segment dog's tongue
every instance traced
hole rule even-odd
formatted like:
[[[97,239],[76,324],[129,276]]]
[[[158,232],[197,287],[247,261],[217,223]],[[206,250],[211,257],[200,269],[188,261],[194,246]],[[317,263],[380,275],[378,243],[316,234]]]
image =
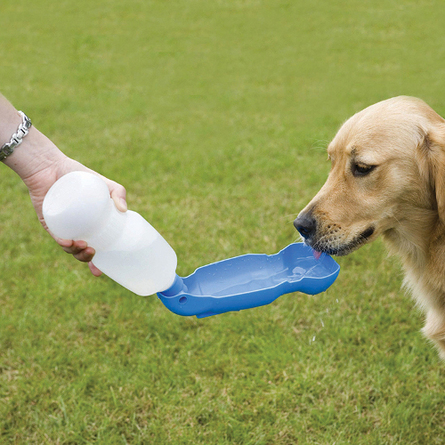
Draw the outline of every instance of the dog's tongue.
[[[313,251],[313,255],[316,260],[318,260],[320,257],[322,253],[323,252],[321,252],[314,250]]]

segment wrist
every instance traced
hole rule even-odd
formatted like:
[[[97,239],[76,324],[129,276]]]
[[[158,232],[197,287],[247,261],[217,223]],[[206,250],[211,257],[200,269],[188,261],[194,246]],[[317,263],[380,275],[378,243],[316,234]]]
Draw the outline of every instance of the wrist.
[[[0,146],[8,142],[13,134],[17,129],[22,119],[18,111],[7,102],[5,106],[5,100],[0,95]]]
[[[31,127],[28,134],[10,156],[6,157],[2,162],[16,172],[26,184],[27,180],[38,173],[64,161],[67,157],[45,136],[34,127]]]

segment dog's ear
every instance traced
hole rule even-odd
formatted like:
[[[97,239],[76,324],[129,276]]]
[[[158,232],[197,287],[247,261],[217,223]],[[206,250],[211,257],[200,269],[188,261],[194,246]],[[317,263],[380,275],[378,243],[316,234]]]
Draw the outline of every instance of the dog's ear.
[[[419,163],[421,173],[429,183],[437,204],[437,210],[441,221],[445,224],[445,122],[436,125],[426,133],[423,134],[423,139],[419,148],[423,159]]]

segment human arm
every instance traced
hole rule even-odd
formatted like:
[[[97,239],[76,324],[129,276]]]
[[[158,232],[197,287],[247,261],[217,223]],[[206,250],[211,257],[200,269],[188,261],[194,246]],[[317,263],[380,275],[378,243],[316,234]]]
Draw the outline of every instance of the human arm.
[[[28,188],[32,203],[43,227],[48,231],[42,213],[43,200],[47,192],[54,182],[62,176],[72,171],[88,171],[98,174],[80,163],[70,158],[63,153],[44,135],[33,126],[32,126],[20,145],[16,147],[13,153],[4,159],[3,163],[17,173]],[[14,107],[0,93],[0,146],[9,141],[11,137],[17,130],[22,118]],[[100,271],[91,263],[95,251],[83,241],[64,240],[55,237],[49,232],[64,251],[72,255],[80,261],[88,262],[91,272],[96,276],[100,275]],[[117,183],[102,176],[107,184],[117,208],[121,211],[127,211],[125,188]]]

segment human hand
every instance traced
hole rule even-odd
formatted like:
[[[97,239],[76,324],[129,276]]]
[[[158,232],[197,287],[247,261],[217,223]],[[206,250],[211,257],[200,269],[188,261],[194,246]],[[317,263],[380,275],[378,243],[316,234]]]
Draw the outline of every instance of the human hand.
[[[63,156],[55,162],[44,169],[35,172],[30,176],[23,180],[28,187],[32,203],[38,216],[39,220],[43,226],[63,249],[66,252],[73,255],[77,260],[88,263],[91,273],[95,276],[100,276],[102,272],[93,265],[92,260],[96,251],[84,241],[80,240],[75,241],[62,239],[55,236],[49,231],[42,214],[42,206],[44,198],[49,189],[59,178],[72,171],[86,171],[96,173],[78,162],[65,156]],[[114,202],[118,210],[124,213],[127,209],[125,188],[117,183],[99,175],[106,183],[110,191],[110,195]]]

